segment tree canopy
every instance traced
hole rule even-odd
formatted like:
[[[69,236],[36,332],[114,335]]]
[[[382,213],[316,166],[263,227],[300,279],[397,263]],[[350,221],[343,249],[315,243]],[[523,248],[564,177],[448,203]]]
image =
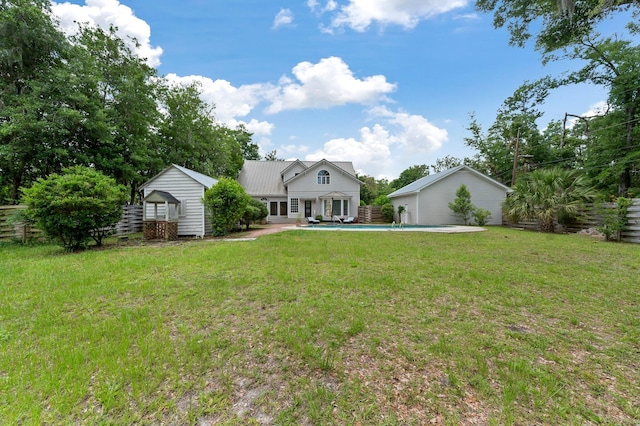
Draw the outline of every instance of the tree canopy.
[[[484,133],[472,114],[469,130],[471,134],[464,142],[478,152],[471,165],[506,184],[514,184],[513,177],[529,170],[554,166],[582,170],[597,183],[598,189],[608,195],[631,196],[640,192],[640,49],[638,45],[640,4],[637,0],[606,1],[602,0],[560,0],[556,2],[537,0],[478,0],[475,5],[479,10],[494,13],[494,27],[507,27],[511,35],[511,44],[522,47],[533,37],[542,62],[563,61],[575,69],[562,75],[546,77],[534,82],[526,82],[509,97],[497,113],[495,123]],[[540,130],[537,123],[542,114],[542,107],[548,94],[556,88],[574,84],[592,84],[604,87],[608,92],[607,107],[599,114],[589,117],[570,115],[553,118],[544,130]],[[602,34],[602,23],[610,19],[628,20],[626,27],[620,26],[616,33]],[[576,121],[567,120],[569,116]]]
[[[251,134],[242,125],[232,130],[216,121],[213,106],[202,101],[200,86],[172,86],[134,53],[116,33],[116,28],[103,29],[81,25],[75,35],[64,36],[50,10],[50,2],[43,0],[1,0],[0,9],[0,203],[17,202],[20,197],[20,188],[29,186],[38,179],[76,165],[90,166],[114,178],[117,183],[127,186],[130,200],[135,201],[139,185],[171,163],[181,164],[207,175],[236,177],[246,158],[259,159],[258,146],[251,141]]]

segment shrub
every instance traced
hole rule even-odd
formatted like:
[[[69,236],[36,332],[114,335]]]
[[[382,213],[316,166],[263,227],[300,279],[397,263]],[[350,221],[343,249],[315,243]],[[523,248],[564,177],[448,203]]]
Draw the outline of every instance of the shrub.
[[[453,211],[454,215],[461,217],[463,220],[466,226],[472,214],[476,207],[471,203],[471,195],[465,184],[461,184],[456,193],[456,198],[453,203],[449,203],[449,208]]]
[[[243,216],[250,198],[239,183],[233,179],[229,178],[221,178],[217,183],[206,191],[203,200],[206,207],[212,214],[211,221],[215,236],[227,235],[235,226]]]
[[[485,226],[491,217],[491,213],[489,210],[482,208],[476,208],[473,212],[473,217],[475,221],[478,226]]]
[[[248,230],[251,222],[259,221],[267,217],[269,213],[265,205],[261,201],[251,198],[250,198],[246,207],[245,213],[242,218],[247,230]]]
[[[627,215],[628,209],[632,204],[632,199],[623,197],[618,197],[613,208],[600,207],[603,219],[603,223],[599,226],[597,226],[597,230],[604,234],[607,241],[620,241],[621,237],[621,231],[627,226],[628,220]]]
[[[127,200],[126,187],[116,184],[115,180],[92,168],[78,166],[64,169],[62,174],[53,174],[45,179],[39,179],[29,188],[23,188],[24,197],[23,202],[28,206],[26,214],[48,237],[58,242],[67,250],[76,251],[86,248],[87,242],[92,238],[100,247],[104,238],[113,232],[113,226],[122,218],[122,206]]]
[[[391,203],[387,203],[387,204],[382,205],[381,210],[382,215],[386,223],[387,222],[393,222],[394,218],[394,208],[392,204]]]
[[[503,212],[511,221],[516,223],[522,219],[529,220],[539,220],[542,232],[554,232],[554,223],[560,220],[565,222],[577,216],[585,203],[592,200],[596,194],[595,189],[591,187],[589,181],[577,170],[569,170],[556,167],[546,169],[538,169],[523,176],[517,180],[513,192],[509,194],[503,204]]]

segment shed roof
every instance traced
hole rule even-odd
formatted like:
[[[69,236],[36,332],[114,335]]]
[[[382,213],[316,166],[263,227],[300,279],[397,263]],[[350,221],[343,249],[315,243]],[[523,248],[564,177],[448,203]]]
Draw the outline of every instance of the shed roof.
[[[176,204],[180,204],[181,202],[171,194],[169,192],[157,190],[153,190],[152,192],[147,195],[144,199],[145,202],[150,203],[163,203]]]
[[[139,187],[142,189],[147,186],[152,182],[172,168],[174,168],[178,170],[195,181],[199,183],[208,189],[210,188],[218,182],[218,180],[214,178],[195,171],[179,165],[172,164],[150,179]]]
[[[419,192],[431,185],[455,173],[463,170],[468,171],[480,178],[507,191],[511,191],[511,189],[503,184],[466,165],[462,165],[435,174],[423,177],[395,191],[388,195],[389,198],[392,198],[413,193]]]

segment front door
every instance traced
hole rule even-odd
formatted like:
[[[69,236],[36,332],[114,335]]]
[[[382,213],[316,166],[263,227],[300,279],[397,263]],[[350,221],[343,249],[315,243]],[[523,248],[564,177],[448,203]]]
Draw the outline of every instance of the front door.
[[[311,217],[312,215],[311,208],[312,204],[310,200],[305,200],[305,217]]]

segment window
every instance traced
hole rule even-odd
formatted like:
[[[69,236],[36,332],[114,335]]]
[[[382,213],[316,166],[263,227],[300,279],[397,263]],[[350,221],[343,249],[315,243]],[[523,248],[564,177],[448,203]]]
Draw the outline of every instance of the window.
[[[318,172],[317,179],[317,183],[322,185],[326,185],[330,184],[330,176],[329,172],[325,170],[322,170]]]
[[[349,216],[349,199],[334,199],[330,200],[326,198],[323,202],[323,212],[322,212],[325,217],[334,216]]]
[[[183,198],[178,206],[178,216],[181,217],[186,217],[187,213],[187,200],[184,199]]]
[[[270,205],[270,215],[275,216],[279,215],[277,210],[278,208],[278,203],[276,202],[271,202]]]
[[[299,199],[297,198],[291,198],[290,202],[291,212],[292,213],[298,213],[299,211]]]
[[[280,202],[280,215],[283,216],[287,216],[287,203],[286,201],[284,202]]]

